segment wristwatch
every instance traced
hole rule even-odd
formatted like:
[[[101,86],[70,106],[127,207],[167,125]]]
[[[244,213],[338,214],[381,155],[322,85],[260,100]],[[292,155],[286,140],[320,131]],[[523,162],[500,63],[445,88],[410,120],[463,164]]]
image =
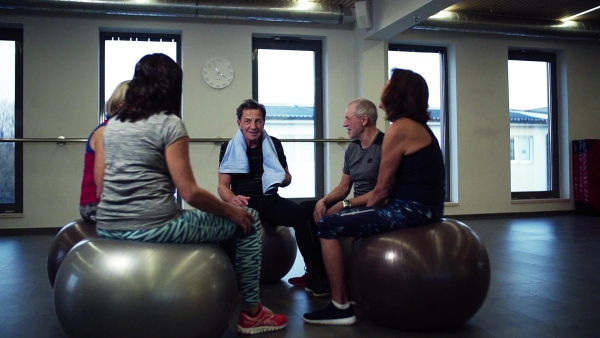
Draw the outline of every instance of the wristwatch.
[[[343,205],[343,209],[347,209],[352,208],[352,206],[349,200],[347,199],[345,199],[342,201]]]

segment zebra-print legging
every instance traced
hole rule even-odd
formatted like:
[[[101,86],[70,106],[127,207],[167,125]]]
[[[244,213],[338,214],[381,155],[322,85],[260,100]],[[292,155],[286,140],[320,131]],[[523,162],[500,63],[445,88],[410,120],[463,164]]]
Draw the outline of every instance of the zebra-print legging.
[[[98,235],[105,238],[146,242],[169,243],[194,243],[222,241],[240,233],[239,226],[228,219],[198,210],[182,210],[179,218],[160,227],[146,230],[115,230],[97,229]],[[254,230],[248,234],[240,235],[237,241],[235,268],[237,278],[242,294],[242,301],[244,305],[256,305],[260,303],[259,294],[259,284],[262,253],[261,252],[261,235],[262,229],[259,214],[253,209],[247,208],[256,220],[252,226]]]

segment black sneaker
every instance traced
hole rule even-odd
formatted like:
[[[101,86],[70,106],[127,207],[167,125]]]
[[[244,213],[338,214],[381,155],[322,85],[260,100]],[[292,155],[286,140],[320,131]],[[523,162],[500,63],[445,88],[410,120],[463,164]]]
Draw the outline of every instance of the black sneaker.
[[[319,310],[312,312],[303,314],[303,317],[305,322],[313,324],[330,325],[351,325],[356,322],[356,318],[354,314],[353,307],[349,306],[348,308],[343,310],[337,308],[331,301],[327,306]]]
[[[331,295],[331,291],[329,283],[323,278],[317,274],[310,274],[309,272],[306,283],[305,291],[311,293],[316,297],[327,297]]]

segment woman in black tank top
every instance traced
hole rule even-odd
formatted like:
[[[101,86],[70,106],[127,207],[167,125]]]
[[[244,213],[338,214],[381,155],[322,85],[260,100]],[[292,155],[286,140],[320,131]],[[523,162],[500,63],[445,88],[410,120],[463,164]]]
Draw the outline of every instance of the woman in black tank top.
[[[391,122],[383,142],[378,180],[366,207],[351,209],[337,214],[326,216],[320,221],[318,235],[321,240],[322,251],[330,282],[332,294],[332,301],[326,308],[303,315],[306,322],[317,324],[329,324],[348,325],[355,322],[355,316],[347,298],[344,276],[344,264],[339,237],[362,237],[378,233],[420,225],[438,221],[443,214],[443,206],[445,194],[445,172],[443,159],[438,141],[426,123],[431,118],[428,109],[429,88],[422,76],[409,70],[393,69],[391,78],[383,88],[379,107],[385,111],[387,120]]]

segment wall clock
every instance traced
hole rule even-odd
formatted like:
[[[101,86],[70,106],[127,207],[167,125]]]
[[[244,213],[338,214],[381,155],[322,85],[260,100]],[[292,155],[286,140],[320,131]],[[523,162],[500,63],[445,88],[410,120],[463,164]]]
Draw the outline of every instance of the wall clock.
[[[204,65],[202,72],[204,81],[211,87],[217,89],[221,89],[227,87],[233,81],[234,77],[234,68],[228,60],[221,57],[217,57],[209,59]]]

